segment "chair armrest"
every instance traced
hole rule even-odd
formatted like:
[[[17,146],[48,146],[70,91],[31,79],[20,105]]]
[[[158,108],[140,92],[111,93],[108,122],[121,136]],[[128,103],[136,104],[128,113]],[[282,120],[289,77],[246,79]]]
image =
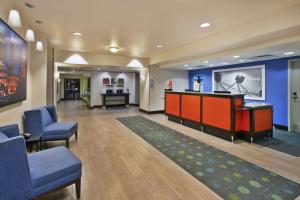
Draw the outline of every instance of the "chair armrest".
[[[53,122],[57,122],[57,115],[55,106],[47,106],[46,108],[48,111],[53,121]]]
[[[10,138],[18,136],[20,134],[18,124],[13,124],[9,125],[0,127],[0,132],[4,133],[8,138]]]

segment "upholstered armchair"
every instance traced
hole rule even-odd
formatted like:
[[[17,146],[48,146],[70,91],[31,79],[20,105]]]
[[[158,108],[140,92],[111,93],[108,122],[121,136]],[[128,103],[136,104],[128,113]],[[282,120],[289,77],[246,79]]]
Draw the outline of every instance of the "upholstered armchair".
[[[80,198],[81,176],[82,162],[65,147],[57,147],[27,155],[24,139],[22,136],[18,136],[18,125],[10,125],[12,126],[1,127],[0,132],[0,199],[11,199],[26,200],[34,198],[59,188],[68,186],[75,183],[76,187],[76,198]]]
[[[56,110],[54,106],[47,106],[49,107],[44,107],[38,108],[24,112],[24,126],[25,132],[32,134],[42,134],[41,139],[43,141],[49,141],[66,140],[66,146],[69,147],[69,139],[74,133],[77,140],[78,126],[77,122],[70,121],[68,122],[59,122],[57,121],[57,117]]]

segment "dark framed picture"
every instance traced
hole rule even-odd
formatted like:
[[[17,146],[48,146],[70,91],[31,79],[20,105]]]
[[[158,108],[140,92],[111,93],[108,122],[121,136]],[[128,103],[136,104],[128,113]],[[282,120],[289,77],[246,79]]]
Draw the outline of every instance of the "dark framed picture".
[[[110,79],[108,78],[103,78],[102,82],[103,82],[104,85],[106,85],[110,84]]]
[[[118,78],[117,83],[119,85],[124,85],[124,79],[122,78]]]
[[[115,85],[116,83],[117,85],[117,78],[111,78],[111,84]]]
[[[0,18],[0,107],[19,102],[26,100],[27,78],[27,42],[19,35],[8,25]]]

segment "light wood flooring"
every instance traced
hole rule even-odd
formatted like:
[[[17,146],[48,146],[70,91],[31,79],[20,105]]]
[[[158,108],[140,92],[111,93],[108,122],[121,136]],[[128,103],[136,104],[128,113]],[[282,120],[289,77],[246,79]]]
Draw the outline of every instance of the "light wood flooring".
[[[163,114],[147,115],[139,112],[137,107],[126,108],[120,109],[116,108],[107,110],[99,109],[95,109],[91,110],[86,108],[81,101],[63,101],[58,105],[59,117],[60,120],[74,120],[79,122],[79,138],[77,142],[73,137],[70,143],[70,150],[82,160],[83,164],[82,187],[82,199],[87,200],[142,200],[146,199],[163,200],[168,200],[221,199],[220,197],[181,168],[149,144],[134,133],[118,122],[116,118],[123,116],[142,115],[159,123],[177,130],[185,134],[260,166],[297,182],[300,184],[300,158],[294,157],[253,144],[253,145],[243,141],[238,141],[234,144],[187,127],[168,121]],[[49,194],[41,198],[42,200],[55,199],[69,200],[75,199],[75,186],[70,187]],[[65,143],[55,142],[51,142],[51,146],[63,145]]]

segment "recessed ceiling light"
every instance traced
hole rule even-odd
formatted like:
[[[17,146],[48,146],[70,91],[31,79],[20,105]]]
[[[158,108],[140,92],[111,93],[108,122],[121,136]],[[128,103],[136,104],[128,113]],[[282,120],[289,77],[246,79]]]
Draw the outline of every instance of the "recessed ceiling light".
[[[209,61],[205,61],[202,63],[207,63],[205,64],[209,63]]]
[[[294,52],[286,52],[283,54],[288,55],[292,55],[296,53]]]
[[[224,62],[221,64],[226,65],[228,64],[228,62]]]
[[[239,58],[241,56],[237,55],[234,55],[233,58]]]
[[[117,47],[111,47],[109,48],[112,53],[117,53],[119,50],[119,48]]]
[[[73,32],[73,35],[76,36],[81,36],[83,35],[79,32]]]
[[[164,46],[162,45],[156,45],[157,48],[162,48]]]
[[[190,65],[186,64],[185,63],[184,67],[188,67]]]
[[[206,22],[204,23],[203,23],[199,26],[202,28],[206,28],[210,26],[210,23]]]
[[[242,59],[240,60],[238,61],[240,62],[244,62],[244,60]]]

